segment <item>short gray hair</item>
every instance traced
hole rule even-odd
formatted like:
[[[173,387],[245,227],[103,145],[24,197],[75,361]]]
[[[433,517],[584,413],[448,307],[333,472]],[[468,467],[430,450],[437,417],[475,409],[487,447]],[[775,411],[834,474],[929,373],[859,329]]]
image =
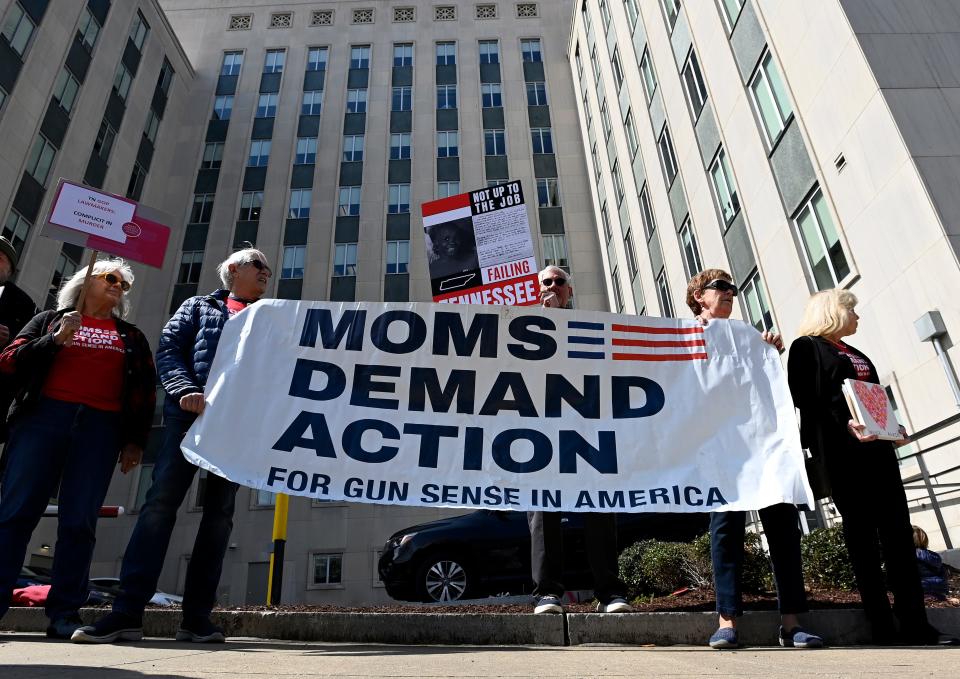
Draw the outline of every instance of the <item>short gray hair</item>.
[[[568,285],[573,286],[573,279],[572,275],[561,267],[554,265],[548,265],[538,273],[538,282],[542,280],[543,276],[550,271],[556,271],[562,273],[566,280]]]
[[[240,266],[251,262],[257,260],[268,266],[268,262],[264,253],[254,248],[246,248],[235,252],[217,266],[217,272],[225,289],[230,289],[233,282],[233,274],[230,270],[230,265]]]
[[[74,309],[79,299],[88,267],[82,267],[63,284],[57,296],[57,310]],[[134,275],[130,266],[122,259],[105,259],[96,261],[90,276],[116,271],[120,274],[123,279],[132,285],[134,281]],[[118,306],[112,312],[114,316],[123,319],[127,318],[130,308],[127,292],[122,292]]]

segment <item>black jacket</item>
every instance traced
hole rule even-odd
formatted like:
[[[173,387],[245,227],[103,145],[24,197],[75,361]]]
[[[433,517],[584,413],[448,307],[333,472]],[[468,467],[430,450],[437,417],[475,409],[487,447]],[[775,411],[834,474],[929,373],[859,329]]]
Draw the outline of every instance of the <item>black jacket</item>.
[[[11,424],[34,408],[39,401],[50,369],[60,348],[53,339],[60,318],[72,308],[58,311],[45,311],[36,315],[13,341],[0,354],[0,373],[15,380],[20,386],[9,412],[8,420]],[[156,374],[152,355],[148,342],[142,332],[135,326],[120,319],[115,319],[118,333],[124,345],[124,368],[122,402],[121,445],[132,443],[144,448],[153,420],[156,392],[155,384]]]
[[[9,330],[9,338],[8,343],[13,341],[27,323],[31,319],[37,314],[38,310],[32,299],[22,290],[12,282],[8,281],[0,290],[0,325],[5,325]],[[0,441],[6,440],[7,432],[5,417],[14,395],[16,386],[12,380],[0,375]],[[4,349],[4,345],[0,345],[0,350]]]

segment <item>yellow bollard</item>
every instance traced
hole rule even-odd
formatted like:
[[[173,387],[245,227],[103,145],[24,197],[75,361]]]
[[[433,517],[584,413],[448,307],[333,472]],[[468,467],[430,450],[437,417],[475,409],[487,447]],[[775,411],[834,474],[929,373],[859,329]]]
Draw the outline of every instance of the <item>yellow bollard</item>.
[[[270,564],[268,582],[267,605],[280,605],[282,589],[282,572],[287,531],[289,496],[278,492],[276,499],[273,526],[273,550],[270,557]]]

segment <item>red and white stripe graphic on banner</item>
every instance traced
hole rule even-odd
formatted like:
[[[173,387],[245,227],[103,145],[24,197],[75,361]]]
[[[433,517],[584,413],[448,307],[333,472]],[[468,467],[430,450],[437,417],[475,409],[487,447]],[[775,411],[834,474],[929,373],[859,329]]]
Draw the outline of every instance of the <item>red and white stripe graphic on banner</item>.
[[[470,218],[472,214],[470,206],[470,194],[464,193],[423,204],[422,208],[423,222],[424,227],[429,227],[437,224],[464,218]]]

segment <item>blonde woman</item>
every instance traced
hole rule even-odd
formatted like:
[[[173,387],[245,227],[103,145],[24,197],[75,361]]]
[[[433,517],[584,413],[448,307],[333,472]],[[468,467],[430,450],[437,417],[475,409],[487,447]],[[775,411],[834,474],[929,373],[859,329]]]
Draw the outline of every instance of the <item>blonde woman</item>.
[[[869,620],[875,644],[899,643],[957,645],[960,641],[953,636],[942,634],[928,623],[914,552],[912,527],[893,443],[864,434],[863,427],[853,421],[841,389],[845,378],[879,383],[877,370],[867,356],[843,340],[857,331],[859,317],[855,310],[857,298],[847,290],[833,289],[813,294],[807,305],[798,335],[789,351],[788,378],[793,400],[801,415],[801,439],[814,455],[823,455],[835,503],[842,517],[845,539],[865,612]],[[895,595],[892,612],[887,595],[887,584]],[[886,562],[886,580],[881,565]],[[894,623],[894,614],[899,624],[899,632]]]

